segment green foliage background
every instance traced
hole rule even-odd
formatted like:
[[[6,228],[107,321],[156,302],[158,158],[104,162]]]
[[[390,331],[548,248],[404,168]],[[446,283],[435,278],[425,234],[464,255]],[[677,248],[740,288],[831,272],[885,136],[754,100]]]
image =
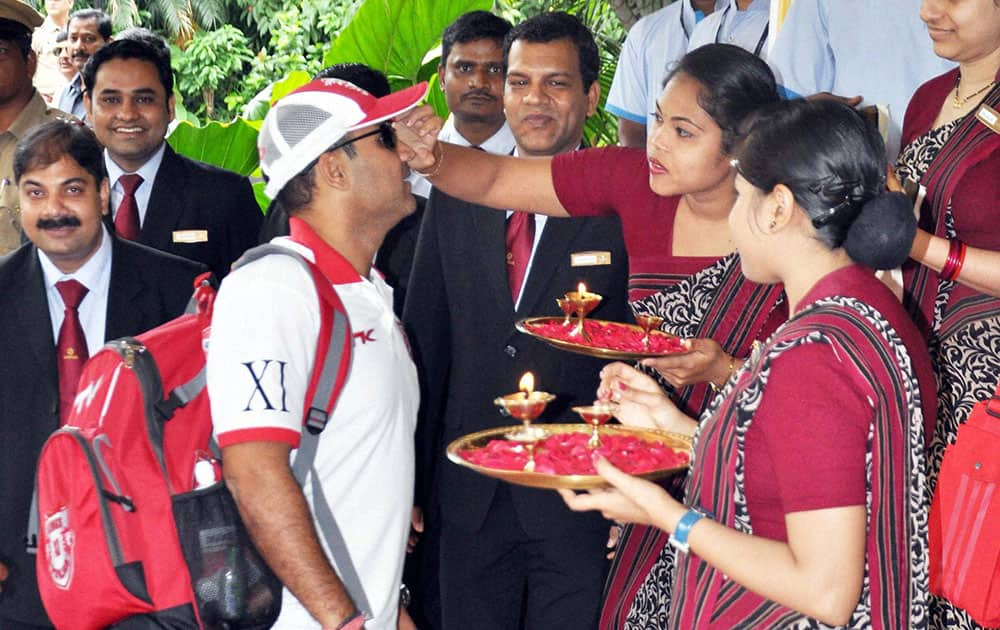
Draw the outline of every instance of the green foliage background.
[[[74,9],[95,5],[111,13],[117,29],[139,24],[158,32],[171,42],[180,123],[168,139],[174,148],[183,153],[248,175],[259,174],[255,148],[256,131],[272,101],[303,83],[325,66],[342,62],[362,62],[386,73],[394,90],[426,79],[431,85],[428,100],[443,117],[448,112],[437,79],[440,33],[460,14],[477,9],[492,10],[515,24],[543,11],[564,10],[579,16],[594,32],[602,54],[601,103],[603,107],[626,32],[608,2],[593,0],[253,0],[77,0]],[[616,119],[601,108],[588,122],[584,134],[590,146],[613,144],[617,141]],[[33,0],[42,11],[43,0]]]

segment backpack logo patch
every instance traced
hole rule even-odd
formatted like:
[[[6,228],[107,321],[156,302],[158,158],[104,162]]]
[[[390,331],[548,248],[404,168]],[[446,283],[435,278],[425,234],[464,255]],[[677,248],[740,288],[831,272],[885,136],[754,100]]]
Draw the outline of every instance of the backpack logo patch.
[[[70,526],[68,508],[63,508],[45,518],[46,553],[50,573],[54,584],[59,588],[65,590],[69,588],[73,578],[75,535]]]

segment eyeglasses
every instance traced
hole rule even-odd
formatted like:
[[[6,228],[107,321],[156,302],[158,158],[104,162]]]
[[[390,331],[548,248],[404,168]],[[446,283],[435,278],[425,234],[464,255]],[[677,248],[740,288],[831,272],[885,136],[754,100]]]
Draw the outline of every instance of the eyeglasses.
[[[336,144],[331,147],[328,152],[334,151],[368,137],[379,134],[378,142],[385,148],[389,150],[395,150],[396,146],[396,134],[390,122],[383,122],[374,130],[342,142]]]

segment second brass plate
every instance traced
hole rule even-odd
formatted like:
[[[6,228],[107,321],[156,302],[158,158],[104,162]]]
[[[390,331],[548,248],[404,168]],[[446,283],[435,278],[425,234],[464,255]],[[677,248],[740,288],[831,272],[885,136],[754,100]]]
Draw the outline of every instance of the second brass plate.
[[[482,474],[515,484],[529,487],[553,489],[560,488],[580,490],[607,487],[608,483],[598,475],[564,475],[492,468],[475,464],[461,457],[460,451],[484,447],[492,440],[504,438],[506,434],[522,429],[520,425],[490,429],[466,435],[451,442],[447,448],[447,456],[453,462]],[[620,434],[633,435],[643,440],[660,442],[674,449],[690,453],[692,443],[690,438],[681,434],[651,429],[643,429],[615,424],[600,426],[601,435]],[[550,435],[564,433],[579,432],[590,435],[592,427],[582,423],[569,424],[538,424],[532,425],[546,430]],[[688,464],[677,467],[650,471],[636,475],[645,479],[660,479],[686,469]]]

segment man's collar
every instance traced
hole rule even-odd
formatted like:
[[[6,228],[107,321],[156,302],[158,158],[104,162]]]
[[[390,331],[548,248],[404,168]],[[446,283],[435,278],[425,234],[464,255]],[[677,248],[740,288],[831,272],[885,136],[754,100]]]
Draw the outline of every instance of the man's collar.
[[[566,151],[561,153],[568,153],[582,149],[587,147],[585,140],[581,139],[580,143],[578,144],[576,148],[570,151]],[[514,147],[508,154],[514,157],[520,157],[518,148],[515,143]],[[546,157],[553,157],[559,154],[554,154],[551,156],[543,156]],[[542,156],[534,156],[537,157],[544,157]]]
[[[315,263],[327,278],[334,284],[345,284],[361,281],[361,277],[351,263],[325,241],[302,219],[292,216],[289,220],[290,236],[291,240],[307,247],[312,251]]]
[[[157,151],[138,169],[134,172],[142,177],[144,182],[149,182],[151,186],[159,170],[166,148],[166,141],[164,140]],[[110,185],[114,186],[122,175],[128,173],[117,164],[110,155],[106,148],[104,154],[105,163],[108,173]]]
[[[43,273],[46,287],[51,287],[61,280],[71,278],[78,280],[90,290],[99,284],[100,278],[110,264],[112,253],[112,240],[106,229],[102,224],[101,229],[101,243],[93,254],[78,270],[69,274],[63,273],[41,249],[35,247]]]
[[[503,155],[509,154],[516,144],[513,134],[506,120],[503,125],[489,138],[478,146],[480,148],[489,153]],[[445,122],[439,135],[440,140],[452,143],[461,146],[472,146],[471,142],[460,133],[455,125],[454,116],[450,115]]]

